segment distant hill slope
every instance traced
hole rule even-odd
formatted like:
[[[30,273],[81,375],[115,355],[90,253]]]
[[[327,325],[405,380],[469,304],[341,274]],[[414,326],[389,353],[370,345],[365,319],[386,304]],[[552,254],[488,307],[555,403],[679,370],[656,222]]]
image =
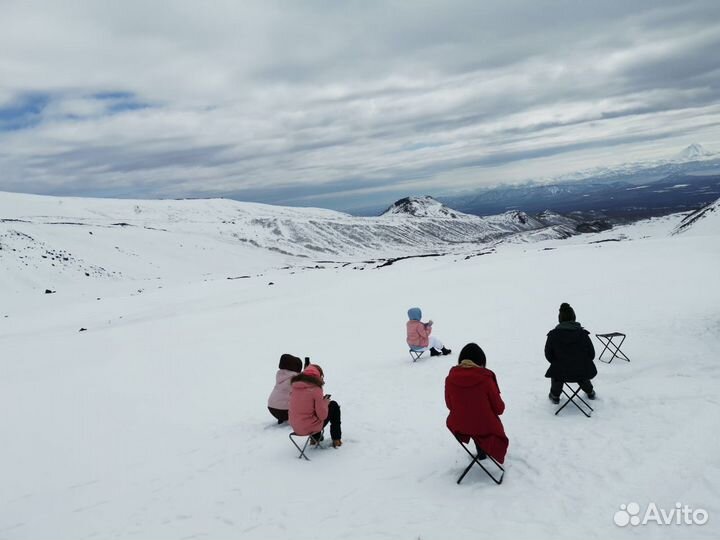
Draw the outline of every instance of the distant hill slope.
[[[468,215],[451,209],[429,196],[422,197],[408,197],[398,200],[385,210],[381,215],[384,216],[393,216],[400,215],[420,217],[449,218],[453,219],[471,217]]]
[[[199,200],[121,200],[47,197],[0,192],[0,267],[20,280],[59,275],[109,278],[127,276],[145,279],[176,274],[235,273],[239,267],[244,272],[307,261],[352,261],[472,250],[489,243],[511,238],[521,241],[543,238],[561,238],[574,234],[572,224],[553,214],[539,220],[518,211],[482,218],[453,211],[430,198],[408,199],[381,217],[361,218],[333,211],[313,208],[291,208],[219,199]]]
[[[685,233],[691,231],[698,234],[716,234],[720,233],[720,198],[718,200],[690,214],[683,219],[674,230],[673,234]]]

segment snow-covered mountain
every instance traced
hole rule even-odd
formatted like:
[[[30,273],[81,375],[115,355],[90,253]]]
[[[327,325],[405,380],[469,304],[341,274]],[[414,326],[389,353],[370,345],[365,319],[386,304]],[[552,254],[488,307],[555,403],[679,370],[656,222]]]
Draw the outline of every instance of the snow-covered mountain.
[[[720,155],[705,149],[700,143],[693,143],[683,149],[675,155],[662,159],[634,161],[608,167],[595,167],[559,176],[552,179],[556,182],[572,181],[591,178],[596,179],[604,179],[627,178],[635,176],[647,171],[652,171],[652,175],[665,175],[685,172],[685,165],[692,167],[691,162],[720,159]]]
[[[697,143],[693,143],[681,151],[678,155],[676,159],[678,161],[688,161],[706,158],[710,157],[714,155],[713,153],[705,149],[702,145]]]
[[[398,200],[385,210],[382,214],[384,216],[404,216],[423,217],[446,218],[470,217],[470,216],[453,210],[444,205],[430,196],[416,197],[411,196]]]
[[[513,212],[482,218],[453,211],[429,198],[400,200],[385,215],[377,217],[356,217],[333,211],[314,208],[291,208],[218,199],[200,200],[122,200],[66,198],[0,193],[0,268],[20,270],[27,268],[43,269],[51,275],[65,273],[108,278],[129,273],[144,278],[166,275],[171,270],[162,266],[173,260],[190,274],[221,272],[231,274],[241,260],[250,270],[296,263],[298,258],[315,262],[341,262],[453,252],[469,249],[510,238],[522,241],[522,235],[543,230],[543,238],[563,238],[566,234],[555,229],[556,223],[547,223],[520,212]],[[155,257],[161,251],[166,257]]]
[[[686,216],[677,226],[674,230],[673,234],[685,233],[691,231],[698,234],[717,234],[720,229],[720,198],[717,201],[693,212]]]
[[[705,205],[714,200],[720,193],[720,154],[710,152],[698,144],[692,144],[676,155],[666,159],[630,162],[610,167],[597,167],[551,178],[543,178],[523,184],[503,185],[460,196],[439,198],[443,203],[467,213],[481,216],[500,213],[510,209],[517,209],[532,213],[549,209],[566,214],[573,212],[600,213],[622,219],[634,219],[683,211]]]

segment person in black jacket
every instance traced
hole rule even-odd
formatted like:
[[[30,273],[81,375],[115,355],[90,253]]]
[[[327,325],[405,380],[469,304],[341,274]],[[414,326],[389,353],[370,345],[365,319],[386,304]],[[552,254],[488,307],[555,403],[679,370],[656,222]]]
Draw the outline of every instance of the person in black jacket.
[[[560,307],[558,316],[559,324],[547,334],[547,339],[545,347],[545,358],[551,363],[544,377],[551,378],[550,400],[558,404],[564,382],[577,382],[590,399],[595,399],[595,391],[591,381],[597,374],[597,370],[593,360],[595,356],[595,351],[588,331],[583,328],[576,320],[575,312],[569,304],[563,302]]]

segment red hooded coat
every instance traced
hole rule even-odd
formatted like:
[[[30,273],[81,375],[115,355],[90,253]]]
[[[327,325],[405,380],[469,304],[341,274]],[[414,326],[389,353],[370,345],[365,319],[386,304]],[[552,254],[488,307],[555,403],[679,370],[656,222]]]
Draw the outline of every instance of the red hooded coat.
[[[445,401],[450,412],[446,424],[453,434],[462,435],[463,442],[468,442],[470,437],[489,455],[500,463],[504,462],[509,442],[499,417],[505,408],[494,373],[486,368],[476,366],[467,360],[451,369],[445,381]]]

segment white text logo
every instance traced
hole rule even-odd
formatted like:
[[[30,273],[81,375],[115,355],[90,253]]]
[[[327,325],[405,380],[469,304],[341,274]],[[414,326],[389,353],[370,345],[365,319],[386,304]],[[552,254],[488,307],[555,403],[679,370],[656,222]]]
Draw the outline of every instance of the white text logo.
[[[617,526],[624,527],[629,525],[634,526],[646,525],[652,523],[659,525],[703,525],[707,523],[709,519],[708,511],[701,509],[694,509],[688,505],[678,502],[671,509],[659,508],[656,504],[650,502],[643,512],[639,503],[631,502],[630,504],[620,504],[620,510],[615,513],[614,518],[614,522]]]

